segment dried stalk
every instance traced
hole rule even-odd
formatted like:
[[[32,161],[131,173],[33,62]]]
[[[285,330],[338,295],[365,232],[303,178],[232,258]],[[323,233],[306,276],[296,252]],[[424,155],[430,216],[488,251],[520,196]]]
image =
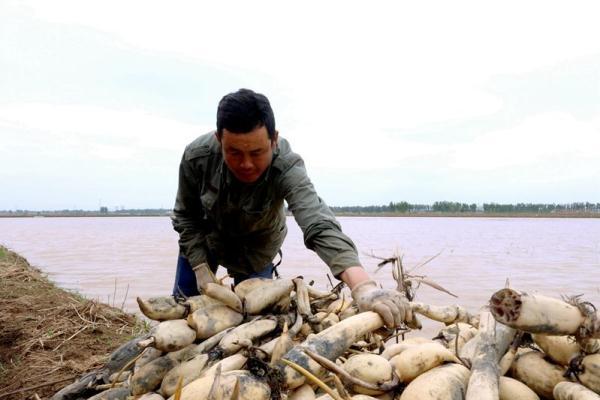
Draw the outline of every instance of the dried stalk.
[[[86,325],[80,329],[75,333],[67,339],[62,342],[51,351],[56,351],[64,344],[72,339],[80,333],[84,331],[85,329],[89,328],[89,325]]]
[[[7,397],[7,396],[32,390],[47,386],[48,386],[67,381],[77,378],[77,375],[76,375],[65,378],[62,378],[58,380],[37,385],[13,391],[0,394],[0,398]]]
[[[334,391],[321,380],[310,372],[299,365],[293,362],[286,359],[281,359],[281,363],[282,362],[287,365],[301,374],[307,379],[318,386],[323,390],[335,400],[345,400]]]

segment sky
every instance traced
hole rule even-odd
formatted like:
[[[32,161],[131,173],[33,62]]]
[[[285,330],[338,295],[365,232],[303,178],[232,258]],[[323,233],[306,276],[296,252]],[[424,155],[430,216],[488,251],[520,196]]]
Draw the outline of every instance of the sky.
[[[516,203],[521,202],[564,203],[579,201],[600,202],[600,4],[596,1],[428,1],[410,2],[388,1],[238,1],[22,1],[0,0],[0,210],[43,210],[117,208],[172,208],[176,191],[178,165],[185,145],[215,128],[216,107],[221,97],[244,86],[266,95],[271,101],[280,135],[304,158],[309,175],[320,196],[330,205],[367,205],[403,201],[424,204],[440,201]]]

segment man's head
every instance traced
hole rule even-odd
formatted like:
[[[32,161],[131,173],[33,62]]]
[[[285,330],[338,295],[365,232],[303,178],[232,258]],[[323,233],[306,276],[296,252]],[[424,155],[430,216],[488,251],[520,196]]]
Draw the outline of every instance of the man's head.
[[[226,165],[236,178],[245,183],[253,183],[264,173],[271,163],[274,149],[276,148],[278,133],[275,129],[275,121],[273,112],[269,102],[265,96],[246,89],[241,89],[223,97],[219,104],[217,114],[217,128],[216,135],[221,145],[223,155]]]
[[[275,120],[272,108],[267,97],[248,89],[241,89],[236,92],[230,93],[224,96],[219,103],[217,113],[217,134],[221,136],[225,128],[228,132],[241,134],[249,132],[261,126],[265,127],[271,140],[276,139]]]

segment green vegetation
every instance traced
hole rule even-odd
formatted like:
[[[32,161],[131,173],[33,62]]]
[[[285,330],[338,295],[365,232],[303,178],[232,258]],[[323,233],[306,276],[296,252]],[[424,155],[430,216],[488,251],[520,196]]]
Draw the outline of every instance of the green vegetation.
[[[454,215],[458,214],[478,216],[505,214],[510,215],[535,215],[558,216],[600,216],[600,203],[580,202],[566,204],[522,203],[513,204],[485,203],[481,205],[447,201],[436,201],[432,205],[418,204],[413,204],[404,201],[396,203],[391,202],[387,205],[375,206],[359,206],[331,207],[334,212],[340,214],[407,214],[430,215]]]
[[[492,212],[496,213],[509,212],[509,213],[520,212],[550,213],[559,212],[585,212],[600,213],[600,203],[576,202],[577,203],[563,204],[548,204],[530,203],[504,204],[489,203],[489,204],[484,203],[483,208],[484,212]]]
[[[481,204],[446,201],[437,201],[432,204],[414,204],[403,201],[398,202],[391,202],[386,205],[348,206],[334,206],[330,208],[338,215],[375,215],[438,216],[488,216],[492,215],[509,216],[515,216],[600,217],[600,203],[582,202],[577,202],[565,204],[549,203],[518,203],[514,204],[486,203]],[[152,216],[172,216],[172,209],[118,209],[110,212],[105,206],[97,210],[70,210],[48,211],[16,210],[0,211],[0,217],[129,217]]]
[[[432,207],[432,211],[437,212],[448,212],[452,213],[463,212],[477,212],[477,203],[470,204],[454,202],[443,201],[441,202],[435,202]]]

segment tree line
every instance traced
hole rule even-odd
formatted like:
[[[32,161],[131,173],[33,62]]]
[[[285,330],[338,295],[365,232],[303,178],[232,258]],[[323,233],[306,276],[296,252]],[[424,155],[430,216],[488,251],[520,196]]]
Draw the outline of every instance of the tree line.
[[[481,205],[474,203],[466,203],[446,201],[437,201],[432,204],[412,204],[405,201],[399,202],[391,202],[386,205],[352,206],[334,206],[330,208],[336,213],[421,213],[425,212],[444,213],[488,213],[492,214],[501,213],[533,213],[537,214],[566,212],[571,213],[596,213],[600,212],[600,203],[581,202],[577,202],[565,204],[547,203],[518,203],[514,204],[490,203],[484,203]]]
[[[495,214],[509,213],[516,214],[520,213],[527,214],[587,214],[600,213],[600,203],[578,202],[565,204],[549,203],[518,203],[514,204],[490,203],[477,204],[446,201],[437,201],[432,204],[415,204],[402,201],[398,202],[391,202],[385,205],[351,206],[334,206],[330,207],[335,214],[366,214],[389,213],[400,214],[437,213],[458,214],[462,213]],[[127,209],[123,208],[111,210],[102,205],[98,210],[69,209],[50,211],[14,210],[0,210],[0,217],[25,216],[163,216],[172,214],[172,209],[155,208],[149,209]]]

